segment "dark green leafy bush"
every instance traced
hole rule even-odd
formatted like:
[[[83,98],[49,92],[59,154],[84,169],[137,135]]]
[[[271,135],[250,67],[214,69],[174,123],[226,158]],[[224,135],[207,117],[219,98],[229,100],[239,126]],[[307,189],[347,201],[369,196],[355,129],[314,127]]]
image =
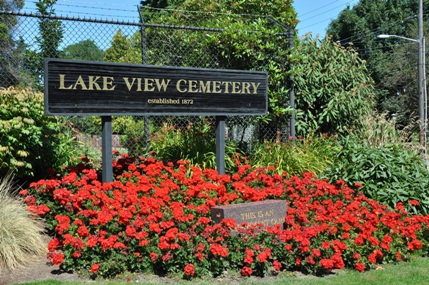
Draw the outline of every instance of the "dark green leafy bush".
[[[74,137],[74,131],[71,125],[63,122],[61,117],[49,117],[44,115],[43,94],[34,92],[30,90],[10,88],[6,90],[0,90],[0,175],[11,171],[15,177],[20,180],[24,180],[42,178],[48,173],[48,169],[59,170],[70,162],[73,154],[76,149],[76,145]]]
[[[365,116],[371,114],[374,102],[374,96],[377,91],[365,63],[351,47],[345,48],[328,37],[323,41],[317,38],[306,37],[300,41],[294,50],[292,58],[295,71],[294,84],[296,92],[296,99],[297,133],[306,135],[312,132],[336,134],[342,135],[347,134],[354,129],[360,127]]]
[[[421,214],[429,214],[429,173],[426,163],[414,152],[404,148],[399,145],[389,145],[381,147],[372,147],[365,144],[360,144],[353,142],[348,142],[339,153],[332,166],[328,169],[327,174],[331,181],[340,180],[344,180],[348,185],[352,186],[356,183],[363,184],[362,190],[367,197],[374,199],[381,203],[393,208],[399,203],[402,202],[407,210],[412,213]]]

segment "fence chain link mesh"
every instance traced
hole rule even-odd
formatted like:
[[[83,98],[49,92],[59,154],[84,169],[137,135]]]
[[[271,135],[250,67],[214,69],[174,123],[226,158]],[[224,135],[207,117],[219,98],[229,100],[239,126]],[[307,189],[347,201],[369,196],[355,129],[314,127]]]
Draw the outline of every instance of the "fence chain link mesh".
[[[67,59],[147,64],[161,66],[172,66],[232,69],[250,69],[258,71],[264,71],[265,64],[258,66],[262,61],[250,62],[245,54],[236,54],[229,58],[225,56],[228,46],[213,45],[213,35],[222,33],[225,27],[216,27],[196,26],[199,22],[195,15],[184,12],[176,18],[176,22],[169,24],[146,23],[145,12],[136,13],[136,22],[113,21],[71,17],[45,16],[25,13],[0,11],[1,29],[7,29],[8,37],[0,40],[0,87],[19,86],[43,90],[43,57]],[[121,148],[135,155],[141,155],[148,151],[151,141],[159,139],[161,129],[165,127],[186,128],[203,120],[210,125],[214,125],[216,118],[156,116],[149,117],[143,116],[123,117],[113,117],[113,147],[117,149]],[[245,146],[251,151],[252,146],[266,139],[272,140],[289,137],[289,117],[282,118],[273,124],[265,124],[263,118],[251,116],[231,116],[226,119],[226,139]],[[94,148],[101,148],[101,117],[66,117],[66,121],[73,124],[78,133],[77,137],[84,145]],[[272,44],[288,47],[289,39],[284,27],[272,21],[272,28],[279,36],[261,40],[272,41]],[[276,87],[285,89],[284,94],[286,104],[290,103],[287,82],[280,82]],[[211,23],[221,22],[216,19],[224,15],[209,14],[198,17],[211,17]],[[240,15],[250,21],[258,21],[257,17],[250,15]],[[256,32],[254,31],[236,30],[236,35]],[[269,51],[264,56],[268,59],[272,56]],[[42,30],[50,36],[43,38]],[[282,62],[286,65],[287,59],[283,57]],[[160,11],[167,14],[174,12]]]

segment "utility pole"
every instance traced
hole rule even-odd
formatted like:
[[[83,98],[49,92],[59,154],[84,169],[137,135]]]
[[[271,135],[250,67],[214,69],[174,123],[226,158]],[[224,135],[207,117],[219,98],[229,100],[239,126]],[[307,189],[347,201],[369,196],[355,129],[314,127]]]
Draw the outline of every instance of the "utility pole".
[[[425,41],[423,25],[423,0],[419,0],[418,19],[418,39],[419,43],[418,62],[418,78],[419,82],[418,87],[418,92],[419,94],[418,101],[419,129],[420,154],[425,160],[426,158],[427,148],[426,141],[427,109],[426,87],[425,60]]]
[[[418,43],[418,110],[419,122],[418,120],[419,128],[419,154],[423,160],[427,160],[427,117],[427,100],[426,77],[425,50],[425,39],[423,31],[423,0],[419,0],[418,15],[418,38],[414,39],[396,35],[381,34],[376,37],[381,38],[385,38],[394,37],[415,42]]]

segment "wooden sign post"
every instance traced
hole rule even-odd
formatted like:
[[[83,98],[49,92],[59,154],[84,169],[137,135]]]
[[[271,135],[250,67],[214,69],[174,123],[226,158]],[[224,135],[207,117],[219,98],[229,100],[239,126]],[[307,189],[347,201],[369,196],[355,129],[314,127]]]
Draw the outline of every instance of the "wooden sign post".
[[[217,117],[216,150],[218,169],[220,173],[224,172],[224,155],[225,117],[233,115],[262,115],[267,113],[268,105],[268,76],[266,72],[174,67],[108,63],[53,59],[45,59],[44,65],[45,83],[45,115],[91,116],[101,116],[103,120],[103,182],[108,182],[112,180],[111,161],[111,116],[130,115],[161,116],[191,116],[200,115]]]

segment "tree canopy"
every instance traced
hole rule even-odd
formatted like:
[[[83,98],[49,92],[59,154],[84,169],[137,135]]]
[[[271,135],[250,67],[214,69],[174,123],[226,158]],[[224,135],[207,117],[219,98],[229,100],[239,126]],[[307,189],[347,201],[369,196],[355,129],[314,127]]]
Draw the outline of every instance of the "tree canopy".
[[[135,63],[142,63],[141,40],[141,36],[139,32],[135,33],[132,37],[128,38],[124,35],[120,29],[119,29],[111,41],[111,45],[106,51],[104,56],[104,60],[110,62]]]
[[[265,2],[260,0],[235,1],[229,0],[220,2],[205,0],[201,1],[191,0],[173,1],[142,1],[142,15],[145,23],[181,26],[188,26],[184,29],[150,28],[145,29],[147,44],[146,54],[149,64],[162,65],[176,65],[192,67],[218,68],[269,71],[269,114],[264,117],[265,128],[273,128],[273,134],[278,133],[274,126],[286,124],[290,112],[288,83],[290,73],[287,72],[289,67],[288,58],[290,45],[293,40],[293,32],[291,38],[287,36],[289,29],[293,30],[297,23],[296,14],[291,1],[278,0]],[[135,52],[126,56],[120,54],[118,47],[127,45],[118,33],[112,42],[112,46],[106,53],[106,59],[115,58],[129,59],[134,58]],[[137,33],[129,39],[128,46],[139,37]],[[165,10],[154,9],[159,7],[169,9]],[[142,46],[136,46],[140,51]]]
[[[40,36],[35,39],[39,43],[41,50],[41,54],[42,58],[46,57],[55,58],[59,58],[59,46],[63,38],[63,30],[61,21],[53,19],[45,18],[41,18],[39,21]],[[38,11],[38,13],[44,16],[55,16],[55,11],[54,6],[57,0],[39,0],[36,4]]]
[[[61,57],[66,59],[83,60],[102,61],[104,57],[104,51],[97,46],[93,40],[87,40],[81,41],[75,44],[70,45],[64,48],[61,53]]]
[[[341,12],[338,17],[331,22],[326,33],[332,36],[332,40],[337,41],[346,46],[352,45],[362,58],[367,61],[367,65],[379,91],[377,95],[377,109],[381,111],[387,111],[400,117],[402,124],[407,124],[411,114],[416,114],[417,106],[417,44],[396,38],[378,39],[377,34],[388,34],[402,36],[410,38],[417,38],[417,28],[418,0],[362,0],[352,7],[348,7]],[[428,11],[429,3],[425,1],[423,10]]]
[[[60,52],[59,47],[63,39],[63,28],[60,20],[50,18],[51,16],[55,16],[55,11],[54,6],[57,0],[39,0],[35,3],[39,14],[45,17],[39,18],[39,33],[34,40],[38,43],[39,49],[37,50],[33,50],[27,49],[25,56],[25,68],[31,73],[34,80],[35,86],[41,89],[41,85],[43,73],[43,62],[44,58],[60,58]]]
[[[233,1],[219,2],[187,0],[153,1],[142,1],[142,14],[146,23],[184,26],[189,25],[214,29],[222,29],[222,32],[186,30],[175,29],[145,28],[146,41],[148,45],[144,53],[149,59],[148,64],[163,65],[176,65],[194,67],[223,68],[268,71],[270,84],[269,99],[269,114],[264,121],[269,125],[278,126],[280,122],[286,123],[291,110],[288,106],[289,102],[288,77],[288,68],[289,40],[286,35],[289,28],[293,29],[297,23],[295,10],[291,4],[292,0],[284,1],[279,0],[264,2],[259,0],[245,1]],[[141,33],[137,32],[131,36],[126,36],[119,29],[111,41],[111,45],[104,54],[104,60],[112,62],[142,63],[142,50]],[[64,55],[69,54],[72,47],[66,47]],[[162,11],[157,8],[169,8]]]
[[[20,61],[22,43],[18,42],[14,40],[11,33],[13,28],[17,25],[17,20],[15,16],[2,14],[0,17],[0,42],[2,43],[0,46],[0,84],[5,86],[16,85],[19,83],[22,74],[12,62]],[[24,0],[5,0],[0,2],[0,11],[16,11],[20,9],[24,6]]]

